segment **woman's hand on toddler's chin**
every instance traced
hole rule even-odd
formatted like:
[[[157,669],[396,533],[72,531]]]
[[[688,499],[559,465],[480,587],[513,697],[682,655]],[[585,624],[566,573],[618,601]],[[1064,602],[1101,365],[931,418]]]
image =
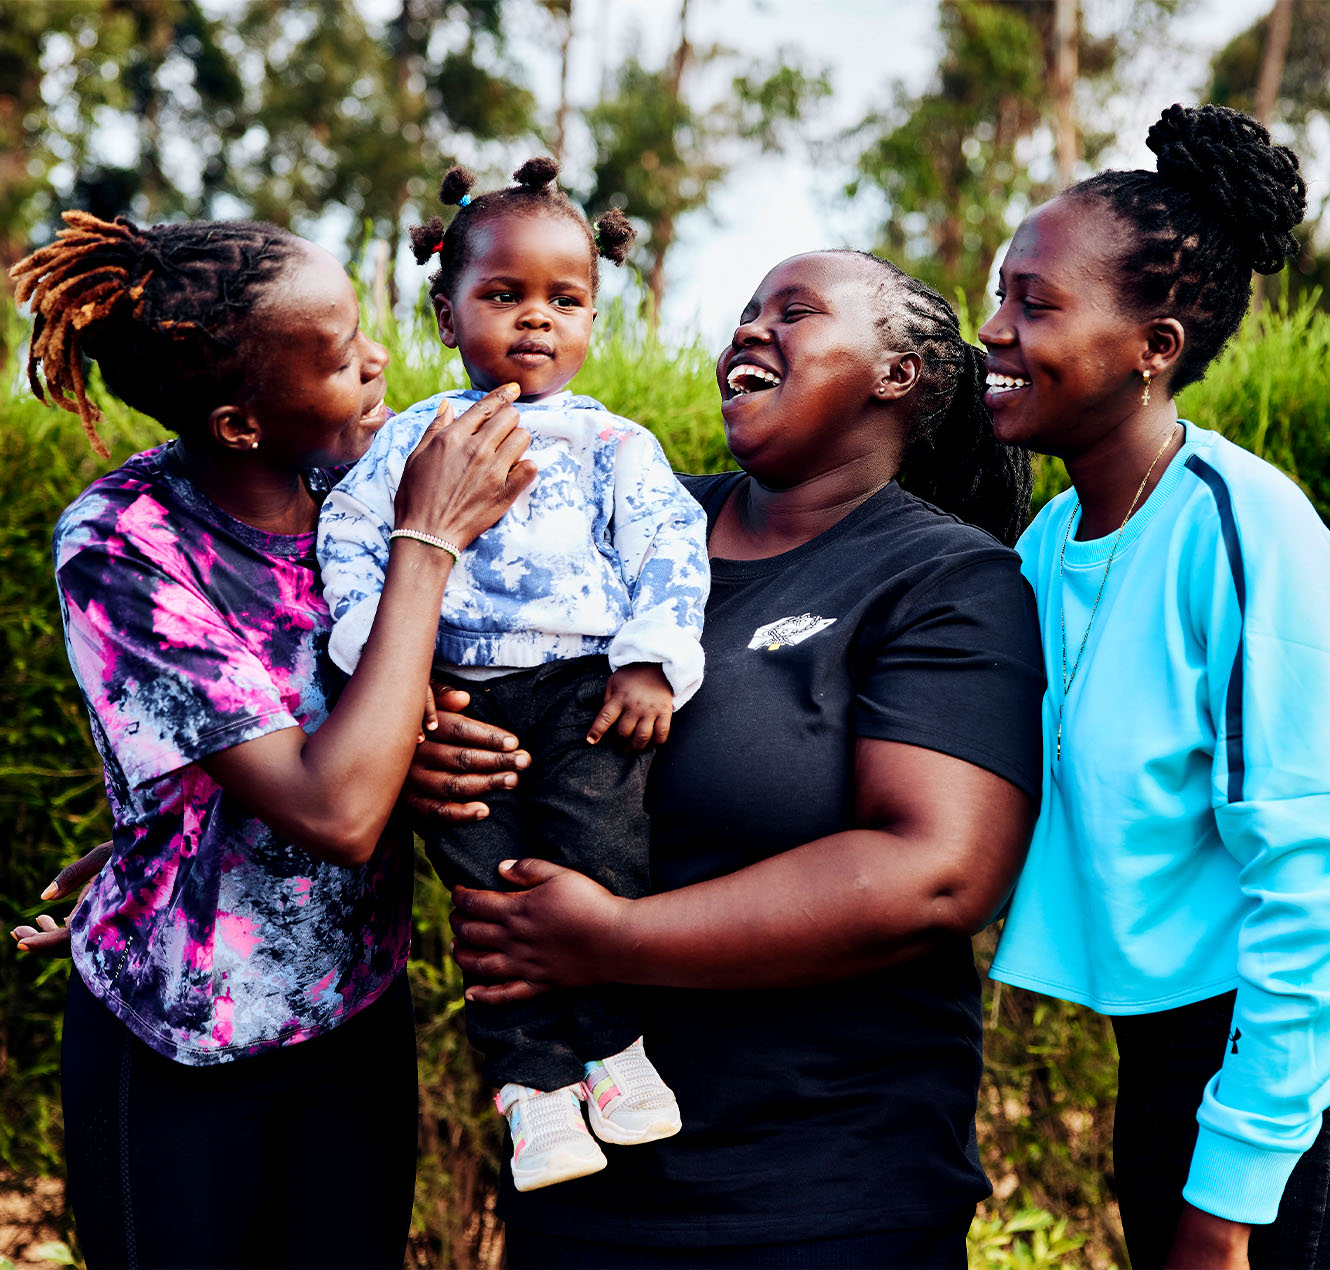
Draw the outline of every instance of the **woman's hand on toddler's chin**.
[[[460,886],[454,889],[450,923],[455,935],[453,957],[474,981],[465,994],[468,1000],[494,1004],[526,999],[555,987],[576,987],[605,982],[608,971],[620,963],[614,951],[632,901],[615,895],[585,875],[545,860],[524,859],[500,864],[504,880],[521,889],[507,892],[486,891]]]
[[[40,895],[43,900],[64,899],[78,889],[80,902],[94,878],[110,857],[113,844],[106,842],[97,846],[78,860],[65,867]],[[41,953],[48,956],[68,956],[70,951],[70,935],[67,917],[62,925],[46,914],[36,917],[36,926],[20,925],[10,929],[20,951]]]
[[[394,525],[441,537],[452,545],[464,548],[501,518],[522,491],[536,479],[537,469],[531,460],[523,457],[531,440],[512,404],[519,391],[517,384],[504,384],[476,402],[455,420],[446,400],[408,458],[395,497]]]
[[[458,689],[435,687],[436,725],[417,748],[403,790],[404,801],[416,820],[462,822],[486,818],[489,809],[482,799],[491,791],[516,787],[519,772],[530,764],[530,754],[520,748],[515,735],[462,714],[470,695]]]

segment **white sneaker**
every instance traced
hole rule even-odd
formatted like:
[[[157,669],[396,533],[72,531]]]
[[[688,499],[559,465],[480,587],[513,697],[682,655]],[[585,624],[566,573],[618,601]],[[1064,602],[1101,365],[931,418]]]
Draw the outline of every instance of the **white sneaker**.
[[[607,1166],[606,1157],[589,1133],[581,1111],[582,1091],[580,1085],[571,1085],[546,1093],[522,1085],[510,1083],[504,1085],[495,1096],[496,1107],[507,1120],[513,1147],[511,1166],[515,1189],[519,1191],[532,1190],[593,1173]]]
[[[642,1037],[619,1053],[596,1062],[586,1064],[586,1075],[581,1087],[587,1102],[591,1128],[602,1141],[623,1145],[640,1144],[672,1136],[681,1130],[681,1118],[677,1100],[645,1054]]]

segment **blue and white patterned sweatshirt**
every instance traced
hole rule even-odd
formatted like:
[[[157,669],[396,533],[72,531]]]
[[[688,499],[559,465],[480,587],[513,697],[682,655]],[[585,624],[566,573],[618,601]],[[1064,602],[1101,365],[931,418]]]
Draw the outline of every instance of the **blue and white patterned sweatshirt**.
[[[517,669],[594,653],[607,653],[612,668],[640,662],[660,664],[673,690],[675,709],[687,702],[701,683],[704,662],[700,639],[709,583],[705,514],[679,484],[653,434],[588,397],[564,392],[537,402],[515,404],[532,439],[527,455],[538,467],[538,477],[499,522],[469,545],[447,581],[436,648],[436,661],[462,666]],[[446,396],[458,415],[484,395],[474,389],[436,394],[391,419],[323,506],[316,540],[325,595],[335,621],[329,649],[334,661],[348,673],[355,668],[371,629],[385,576],[396,493],[406,462]]]

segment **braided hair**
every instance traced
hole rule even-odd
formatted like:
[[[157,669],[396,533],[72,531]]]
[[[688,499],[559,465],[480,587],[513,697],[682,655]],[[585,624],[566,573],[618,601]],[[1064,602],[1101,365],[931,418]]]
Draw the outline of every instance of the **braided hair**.
[[[637,233],[621,209],[612,207],[595,221],[594,232],[583,214],[555,182],[560,167],[553,158],[537,157],[527,160],[513,173],[516,184],[473,197],[469,193],[475,182],[475,175],[465,167],[455,166],[446,173],[440,186],[439,201],[446,207],[455,205],[459,208],[446,228],[440,216],[409,230],[413,254],[418,264],[424,264],[437,252],[440,267],[429,279],[430,298],[451,295],[470,258],[470,234],[476,228],[500,216],[544,214],[558,216],[578,226],[586,238],[593,297],[599,286],[598,258],[602,256],[618,266],[624,262]]]
[[[903,488],[989,533],[1008,545],[1014,544],[1028,519],[1032,482],[1031,458],[1024,448],[998,443],[993,433],[991,416],[983,401],[987,369],[985,353],[963,339],[956,314],[943,297],[922,282],[873,253],[842,249],[869,262],[878,274],[878,328],[885,340],[917,350],[921,359],[920,383],[910,397],[915,409],[898,478]]]
[[[1173,394],[1204,377],[1207,368],[1241,324],[1251,298],[1250,273],[1276,274],[1299,249],[1292,232],[1305,215],[1306,189],[1296,154],[1285,146],[1273,144],[1266,128],[1240,111],[1213,105],[1189,108],[1173,104],[1148,131],[1147,144],[1157,157],[1157,170],[1106,171],[1070,187],[1062,197],[1101,201],[1129,228],[1128,244],[1116,270],[1119,297],[1127,312],[1175,317],[1184,327],[1185,341],[1169,387]]]
[[[79,416],[92,448],[104,458],[110,453],[94,427],[103,415],[87,397],[83,358],[97,360],[107,386],[117,397],[175,431],[240,393],[251,363],[241,327],[265,288],[296,253],[299,238],[273,226],[251,222],[190,222],[141,228],[122,216],[109,223],[81,210],[63,213],[66,225],[53,242],[16,263],[10,270],[19,301],[30,305],[35,318],[26,371],[35,395],[46,400],[38,374],[39,364],[53,403]]]

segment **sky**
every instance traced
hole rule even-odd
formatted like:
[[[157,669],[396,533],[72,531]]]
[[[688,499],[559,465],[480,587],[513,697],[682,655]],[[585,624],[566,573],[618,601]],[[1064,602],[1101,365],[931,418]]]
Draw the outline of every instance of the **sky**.
[[[667,265],[667,295],[662,314],[663,335],[676,341],[699,337],[706,347],[718,349],[730,334],[740,311],[767,270],[789,255],[827,246],[871,246],[875,207],[870,195],[849,206],[841,193],[850,173],[842,158],[823,145],[815,156],[801,149],[746,159],[716,191],[708,208],[683,219]],[[874,108],[887,105],[899,85],[912,94],[927,88],[936,68],[939,48],[934,5],[923,0],[690,0],[688,35],[694,46],[718,44],[770,62],[781,48],[797,48],[806,62],[829,67],[834,95],[813,120],[813,129],[825,139],[859,122]],[[1106,159],[1111,166],[1154,166],[1143,137],[1162,109],[1176,101],[1195,102],[1205,87],[1209,55],[1269,9],[1271,0],[1190,0],[1186,15],[1169,31],[1169,47],[1153,51],[1164,70],[1121,101],[1120,144]],[[646,65],[659,66],[677,43],[679,0],[575,0],[571,79],[574,103],[588,106],[597,98],[605,71],[635,48]],[[528,69],[535,92],[552,110],[557,97],[557,66],[547,38],[512,50]],[[1125,20],[1132,0],[1102,0],[1086,7],[1104,21]],[[574,185],[578,163],[591,160],[573,135],[565,168]],[[368,12],[393,10],[399,0],[359,0]],[[602,295],[613,296],[624,283],[608,268]]]

